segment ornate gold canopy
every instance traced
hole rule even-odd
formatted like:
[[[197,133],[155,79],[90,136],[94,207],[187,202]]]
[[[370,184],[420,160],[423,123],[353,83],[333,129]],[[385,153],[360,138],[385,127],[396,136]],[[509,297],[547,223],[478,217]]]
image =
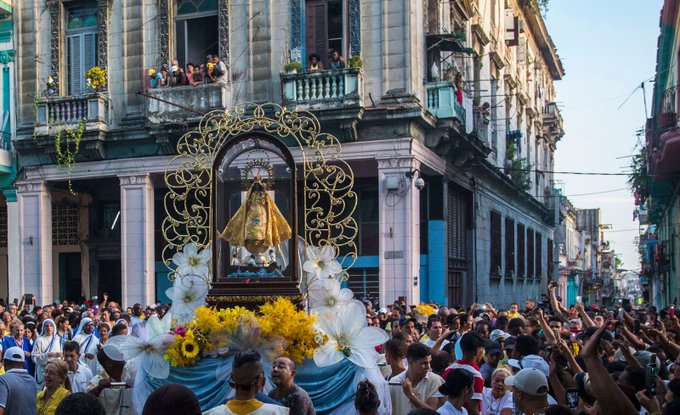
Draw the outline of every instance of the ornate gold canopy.
[[[182,250],[186,244],[193,242],[201,248],[208,248],[214,245],[213,215],[215,198],[213,194],[214,166],[215,159],[222,147],[247,134],[263,133],[274,137],[288,146],[295,155],[295,169],[301,174],[303,220],[298,229],[293,231],[303,236],[306,244],[316,246],[331,245],[340,255],[338,259],[345,271],[355,263],[357,256],[357,248],[354,239],[358,232],[358,225],[352,216],[357,204],[357,196],[353,190],[354,178],[351,168],[341,157],[342,148],[337,138],[330,134],[322,133],[318,119],[310,112],[292,111],[273,103],[263,104],[241,104],[226,110],[216,110],[205,115],[199,124],[198,129],[187,133],[181,137],[177,145],[177,155],[170,161],[165,174],[165,181],[168,191],[164,200],[166,215],[162,225],[162,231],[166,244],[162,252],[163,263],[170,269],[170,277],[174,279],[173,255]]]

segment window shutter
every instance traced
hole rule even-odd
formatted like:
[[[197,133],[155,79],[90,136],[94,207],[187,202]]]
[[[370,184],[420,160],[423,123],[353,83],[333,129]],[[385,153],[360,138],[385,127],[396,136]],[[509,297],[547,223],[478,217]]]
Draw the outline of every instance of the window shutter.
[[[324,64],[326,68],[328,64],[327,54],[328,56],[328,30],[327,26],[328,16],[328,6],[325,2],[321,3],[316,3],[308,2],[306,8],[306,38],[307,55],[314,53],[319,55]]]
[[[83,61],[82,74],[81,79],[83,79],[86,72],[97,64],[96,60],[96,51],[97,37],[96,33],[85,33],[83,36]]]
[[[81,46],[82,39],[81,35],[68,36],[68,89],[69,95],[77,95],[81,93],[83,84],[82,75],[82,67],[81,60],[82,44]]]

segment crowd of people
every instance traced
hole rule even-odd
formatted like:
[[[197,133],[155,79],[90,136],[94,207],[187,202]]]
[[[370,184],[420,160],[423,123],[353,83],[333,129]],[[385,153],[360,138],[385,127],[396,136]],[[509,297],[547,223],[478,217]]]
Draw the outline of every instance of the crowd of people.
[[[654,306],[633,308],[629,302],[610,307],[576,303],[566,308],[550,286],[547,303],[526,300],[522,309],[516,302],[501,310],[488,303],[463,309],[431,304],[422,309],[399,301],[388,307],[375,308],[365,300],[367,324],[389,332],[389,340],[378,348],[377,365],[389,388],[389,398],[378,393],[376,386],[367,380],[360,381],[354,394],[357,414],[380,414],[381,398],[390,400],[393,415],[422,414],[545,415],[566,414],[680,414],[680,324],[673,307],[658,311]],[[141,409],[132,404],[133,369],[109,340],[116,336],[129,335],[153,315],[164,318],[169,306],[158,304],[143,307],[140,303],[126,309],[104,296],[100,305],[93,302],[35,305],[35,300],[2,306],[2,364],[0,379],[0,414],[201,414],[197,396],[184,385],[170,384],[155,390]],[[255,351],[245,351],[234,357],[229,385],[234,391],[233,399],[204,413],[211,414],[274,414],[315,415],[314,404],[304,389],[296,384],[296,363],[283,355],[270,363],[273,388],[266,393],[265,360]]]
[[[225,82],[227,79],[227,68],[225,64],[218,55],[207,55],[205,63],[187,63],[186,70],[180,65],[177,59],[173,60],[169,70],[167,66],[161,66],[159,71],[151,67],[147,72],[148,78],[148,87],[153,89],[158,88],[198,85],[217,82]]]

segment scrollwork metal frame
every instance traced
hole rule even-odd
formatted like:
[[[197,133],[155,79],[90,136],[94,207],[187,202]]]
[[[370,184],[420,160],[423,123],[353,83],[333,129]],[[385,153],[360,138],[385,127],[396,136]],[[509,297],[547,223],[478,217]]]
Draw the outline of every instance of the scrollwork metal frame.
[[[170,279],[175,278],[171,259],[176,252],[180,252],[187,243],[193,242],[201,248],[212,247],[215,233],[212,229],[214,164],[215,158],[222,147],[234,138],[253,132],[267,133],[283,141],[292,138],[299,149],[301,157],[295,168],[302,168],[303,202],[303,224],[305,243],[317,246],[330,245],[335,248],[346,279],[348,270],[357,259],[357,247],[354,240],[358,233],[358,226],[353,216],[358,200],[354,189],[354,174],[348,163],[341,158],[342,146],[335,136],[322,132],[319,120],[309,111],[292,111],[275,103],[259,104],[243,103],[226,110],[215,110],[205,115],[200,122],[197,130],[188,132],[179,139],[176,156],[169,162],[164,178],[168,191],[164,199],[166,216],[162,224],[162,234],[167,243],[162,252],[163,261],[170,271]]]

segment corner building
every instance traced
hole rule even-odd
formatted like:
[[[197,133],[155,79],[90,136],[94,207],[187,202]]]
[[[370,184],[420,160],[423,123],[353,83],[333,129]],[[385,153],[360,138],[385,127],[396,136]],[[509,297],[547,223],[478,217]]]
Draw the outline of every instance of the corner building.
[[[245,102],[272,102],[313,112],[321,121],[322,129],[339,137],[356,178],[359,257],[347,282],[356,294],[377,297],[383,306],[402,296],[411,304],[428,301],[463,306],[475,301],[491,301],[504,307],[510,302],[538,296],[551,274],[553,229],[551,209],[553,154],[564,130],[552,83],[565,73],[534,0],[418,0],[396,1],[354,0],[49,0],[36,0],[16,4],[13,16],[16,27],[16,136],[13,144],[19,156],[19,177],[16,184],[19,219],[19,272],[9,274],[9,297],[33,292],[42,302],[108,293],[127,306],[162,299],[169,282],[161,260],[164,183],[163,175],[181,134],[197,126],[201,112]],[[207,53],[218,54],[228,67],[228,82],[163,89],[148,89],[147,69],[178,63],[203,62]],[[330,48],[337,49],[346,61],[360,55],[363,67],[318,74],[283,74],[283,65],[298,60],[307,68],[309,54],[316,53],[328,68]],[[57,164],[64,156],[55,147],[55,136],[64,128],[82,129],[75,163],[69,168]],[[108,69],[107,89],[94,94],[85,87],[84,72],[96,65]],[[45,96],[45,81],[50,76],[58,83],[55,95]]]

